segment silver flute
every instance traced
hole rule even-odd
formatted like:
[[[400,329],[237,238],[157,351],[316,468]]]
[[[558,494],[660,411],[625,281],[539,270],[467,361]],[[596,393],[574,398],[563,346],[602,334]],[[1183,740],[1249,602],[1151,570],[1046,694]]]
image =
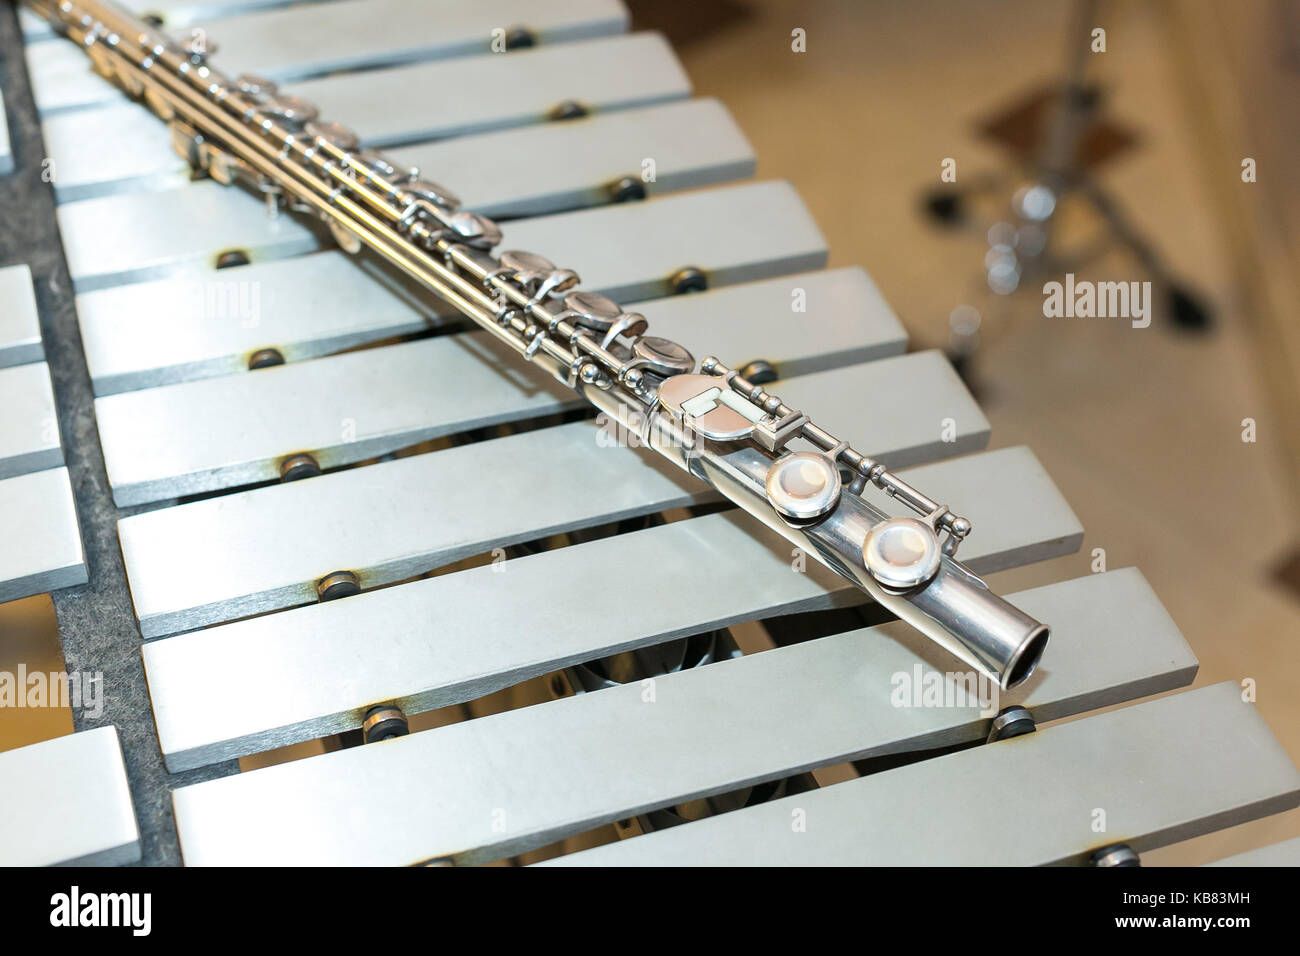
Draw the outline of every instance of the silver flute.
[[[196,170],[226,184],[243,183],[263,195],[272,214],[282,209],[321,218],[342,250],[354,255],[367,248],[442,298],[521,356],[554,376],[660,454],[708,484],[1004,689],[1020,683],[1035,669],[1047,642],[1048,628],[995,594],[954,556],[972,524],[928,497],[712,356],[699,363],[678,343],[647,334],[647,321],[601,295],[577,289],[578,275],[531,252],[494,250],[502,236],[495,222],[465,209],[449,190],[364,148],[347,127],[321,120],[314,106],[251,74],[229,78],[207,62],[216,47],[199,31],[179,44],[112,3],[95,0],[26,0],[59,31],[83,47],[97,72],[118,84],[170,125],[174,145]],[[891,517],[863,497],[869,486],[903,502],[917,517]]]

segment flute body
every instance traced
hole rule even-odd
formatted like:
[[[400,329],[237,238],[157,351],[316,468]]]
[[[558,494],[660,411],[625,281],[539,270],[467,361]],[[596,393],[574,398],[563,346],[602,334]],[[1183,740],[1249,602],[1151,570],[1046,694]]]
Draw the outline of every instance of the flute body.
[[[94,0],[28,0],[30,5],[88,53],[97,71],[143,101],[172,128],[174,146],[196,169],[225,184],[245,184],[263,195],[272,211],[286,210],[322,219],[345,252],[375,254],[450,304],[527,361],[533,362],[642,439],[642,443],[711,486],[1004,689],[1022,682],[1036,667],[1047,641],[1049,629],[998,596],[955,558],[959,543],[972,531],[970,522],[931,499],[761,387],[711,357],[699,362],[676,342],[650,335],[647,320],[599,294],[578,289],[578,274],[529,251],[493,251],[502,237],[495,222],[462,208],[452,191],[365,148],[348,128],[321,119],[312,105],[255,76],[227,77],[207,61],[216,48],[199,35],[179,44],[111,3]],[[884,494],[904,503],[916,517],[888,517],[867,494]]]

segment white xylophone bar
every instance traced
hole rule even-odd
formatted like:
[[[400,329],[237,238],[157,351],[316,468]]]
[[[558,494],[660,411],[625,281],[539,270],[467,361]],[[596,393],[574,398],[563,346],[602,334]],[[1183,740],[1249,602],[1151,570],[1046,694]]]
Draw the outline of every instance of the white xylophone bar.
[[[297,217],[286,215],[268,216],[266,206],[210,181],[143,197],[149,201],[139,202],[141,196],[112,196],[59,206],[56,213],[75,290],[81,292],[178,273],[192,276],[212,268],[222,251],[238,249],[252,260],[308,253],[321,245],[311,228]],[[178,215],[177,206],[183,206],[185,215]],[[124,215],[133,217],[129,222],[118,218]]]
[[[1242,701],[1240,686],[1231,681],[1143,703],[1004,741],[602,847],[550,862],[563,865],[1040,865],[1085,863],[1096,848],[1123,841],[1139,853],[1300,805],[1300,774],[1251,704]],[[1094,832],[1097,808],[1105,809],[1107,832]],[[795,809],[806,815],[806,832],[791,826]]]
[[[190,26],[200,22],[251,10],[287,6],[296,0],[118,0],[119,5],[137,15],[158,16],[167,30]],[[30,43],[50,39],[55,36],[47,20],[23,6],[18,12],[24,43]],[[313,2],[328,2],[328,0],[313,0]]]
[[[1214,867],[1300,867],[1300,836],[1216,861],[1206,865]]]
[[[170,128],[144,105],[123,99],[110,102],[96,109],[68,111],[47,116],[41,123],[42,139],[56,171],[54,184],[56,202],[63,203],[123,192],[170,188],[191,182],[191,167],[174,149]],[[107,148],[87,151],[85,142],[103,143]]]
[[[442,436],[584,407],[585,401],[542,371],[519,362],[514,351],[478,332],[436,338],[272,368],[250,377],[229,376],[99,398],[95,407],[110,485],[119,507],[279,480],[283,461],[306,452],[325,470],[374,458]],[[937,457],[977,450],[987,444],[989,425],[942,352],[928,351],[815,373],[817,392],[829,396],[891,395],[899,410],[862,424],[855,413],[836,423],[834,409],[819,423],[835,434],[854,433],[859,443],[893,449],[891,463],[900,467]],[[777,387],[787,403],[808,390],[809,381],[799,377]],[[731,316],[742,327],[747,316]]]
[[[731,512],[685,520],[319,604],[147,643],[142,649],[162,752],[172,772],[355,728],[369,706],[382,701],[396,701],[408,715],[464,701],[576,663],[751,620],[864,602],[865,595],[813,561],[796,574],[789,544],[743,514]],[[1060,503],[1034,496],[1002,500],[1003,510],[982,510],[980,521],[1009,521],[1022,532],[1019,540],[1003,539],[996,553],[976,534],[963,547],[963,561],[976,570],[1022,560],[1067,552],[1078,546],[1079,523]],[[1126,569],[1104,577],[1105,585],[1078,584],[1078,594],[1098,604],[1102,595],[1131,616],[1120,630],[1135,624],[1138,612],[1150,610],[1141,622],[1151,637],[1133,656],[1115,656],[1136,674],[1168,652],[1174,628],[1157,626],[1162,611],[1138,572]],[[671,598],[646,602],[630,615],[617,588],[597,588],[578,605],[552,600],[556,580],[598,580],[613,568],[653,568],[653,591]],[[922,656],[936,661],[942,654],[920,639],[909,644]],[[1148,684],[1121,683],[1108,684],[1132,695],[1153,692]],[[1048,505],[1046,520],[1034,509]]]
[[[59,466],[63,463],[63,453],[59,438],[53,390],[48,367],[45,362],[35,362],[0,369],[0,409],[4,410],[0,422],[0,479]]]
[[[249,358],[259,349],[273,345],[289,363],[437,326],[456,312],[399,280],[374,260],[332,251],[198,274],[192,278],[171,278],[120,286],[77,295],[76,304],[83,344],[95,394],[100,395],[248,370]]]
[[[5,543],[0,550],[0,603],[86,582],[87,574],[68,469],[59,467],[0,480],[0,541]]]
[[[116,727],[108,726],[67,735],[0,753],[0,839],[0,866],[51,866],[56,865],[111,866],[140,860],[139,836]]]
[[[437,326],[436,302],[394,282],[389,273],[364,259],[347,262],[342,252],[329,252],[226,270],[207,280],[167,279],[86,293],[76,300],[83,344],[95,393],[99,395],[247,371],[249,357],[262,347],[275,346],[289,363]],[[851,267],[822,272],[804,273],[642,302],[623,302],[628,309],[646,314],[656,334],[706,348],[734,368],[760,357],[772,362],[785,378],[837,365],[901,353],[906,345],[903,328],[864,269]],[[726,314],[748,314],[750,323],[743,329],[715,319]],[[800,336],[790,336],[791,319],[799,321]]]
[[[859,630],[657,677],[650,701],[641,681],[176,790],[173,801],[184,859],[188,865],[294,863],[409,864],[443,857],[468,864],[502,858],[614,820],[850,759],[975,741],[987,733],[989,718],[978,706],[896,708],[890,700],[897,673],[911,674],[921,662],[909,645],[920,636],[898,624]],[[1071,715],[1095,697],[1112,700],[1114,684],[1165,689],[1189,682],[1197,668],[1192,653],[1147,589],[1129,614],[1116,614],[1107,579],[1083,579],[1012,595],[1012,601],[1058,626],[1050,651],[1060,663],[1018,695],[1034,712]],[[951,776],[930,791],[969,793],[971,805],[984,806],[985,787],[951,786]],[[1128,647],[1153,642],[1134,669],[1128,670]],[[886,825],[890,813],[872,815]]]
[[[365,587],[398,581],[491,548],[706,500],[705,490],[673,472],[672,466],[628,454],[625,449],[598,449],[595,425],[579,422],[132,516],[119,522],[118,531],[141,632],[148,638],[315,600],[315,581],[340,569],[354,572]]]
[[[666,39],[656,33],[638,33],[509,53],[335,76],[295,84],[293,92],[318,106],[322,116],[343,122],[369,144],[383,148],[549,120],[556,108],[572,101],[590,113],[648,105],[690,97],[691,82]]]
[[[44,357],[31,272],[26,264],[0,268],[0,368],[40,361]]]
[[[689,264],[703,270],[713,286],[825,266],[826,244],[807,210],[791,186],[780,180],[721,187],[504,223],[502,248],[543,249],[553,262],[582,261],[587,286],[612,289],[625,299],[650,298],[670,293],[672,275]],[[213,268],[222,252],[239,249],[252,261],[300,255],[320,247],[320,234],[306,223],[288,215],[268,217],[262,204],[210,181],[160,193],[112,196],[59,206],[57,212],[69,266],[78,293],[172,274],[204,281],[215,278]],[[681,222],[692,223],[684,233]]]
[[[417,167],[440,182],[453,182],[464,206],[484,214],[534,215],[608,202],[610,184],[630,176],[648,193],[661,193],[752,176],[755,162],[753,151],[727,110],[715,99],[683,100],[600,113],[561,123],[541,123],[385,150],[400,168]],[[57,166],[56,197],[60,203],[114,194],[174,188],[190,183],[191,168],[172,148],[170,130],[143,106],[127,102],[95,111],[52,117],[42,125],[46,147]],[[116,144],[114,149],[90,151],[83,147],[87,141]],[[643,173],[653,171],[655,182],[644,182]],[[370,113],[386,109],[381,100]]]
[[[714,491],[652,453],[605,446],[616,439],[592,422],[581,421],[126,517],[118,523],[119,537],[142,635],[153,637],[316,600],[315,582],[339,570],[355,572],[364,588],[394,582],[497,547],[715,499]],[[928,420],[908,420],[908,427],[889,427],[878,434],[889,446],[863,446],[887,461],[890,454],[926,447],[941,455],[952,450]],[[786,382],[783,397],[798,404],[826,408],[826,387],[834,384],[822,374]]]
[[[322,5],[300,5],[221,18],[172,34],[181,38],[194,31],[202,30],[215,66],[230,76],[248,72],[280,82],[297,82],[309,77],[411,62],[464,58],[492,52],[493,30],[527,25],[543,44],[585,40],[626,31],[629,17],[619,0],[479,0],[468,4],[458,0],[425,0],[414,9],[408,0],[336,0]],[[43,114],[94,107],[119,99],[122,91],[93,72],[76,44],[39,44],[27,47],[26,60],[37,110]]]

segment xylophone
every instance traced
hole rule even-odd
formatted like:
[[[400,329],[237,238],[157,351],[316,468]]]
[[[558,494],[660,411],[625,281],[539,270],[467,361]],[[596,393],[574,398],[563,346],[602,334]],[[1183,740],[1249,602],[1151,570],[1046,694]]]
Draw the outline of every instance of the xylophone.
[[[869,277],[859,268],[829,269],[819,229],[789,183],[743,181],[755,172],[754,152],[722,104],[701,98],[657,34],[632,33],[619,0],[180,0],[127,5],[183,42],[182,73],[219,66],[285,151],[345,182],[318,207],[329,214],[381,189],[404,208],[391,231],[437,255],[421,260],[377,240],[381,229],[295,215],[311,191],[244,187],[248,156],[232,156],[79,31],[99,3],[33,3],[78,42],[60,40],[42,19],[22,17],[34,117],[16,135],[16,175],[47,182],[24,215],[48,220],[31,267],[0,269],[0,599],[53,590],[69,673],[103,673],[105,708],[74,714],[78,733],[0,755],[0,861],[193,864],[1134,864],[1142,851],[1300,805],[1300,774],[1234,682],[1132,703],[1188,685],[1196,658],[1136,568],[996,597],[975,576],[1070,553],[1082,528],[1027,448],[986,451],[990,424],[940,353],[906,351],[906,333]],[[623,411],[637,395],[668,418],[675,453]],[[240,762],[288,746],[316,751],[242,773]],[[777,479],[787,441],[807,440],[792,482]],[[398,170],[426,169],[461,198]],[[699,367],[673,341],[714,351]]]

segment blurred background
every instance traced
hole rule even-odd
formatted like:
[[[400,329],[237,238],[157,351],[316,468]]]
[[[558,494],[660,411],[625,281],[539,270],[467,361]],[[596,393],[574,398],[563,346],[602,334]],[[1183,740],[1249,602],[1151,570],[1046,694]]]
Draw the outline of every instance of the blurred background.
[[[834,266],[864,265],[909,330],[914,348],[945,347],[966,377],[993,425],[993,447],[1030,444],[1088,531],[1078,555],[994,576],[993,585],[1004,593],[1089,573],[1102,548],[1106,568],[1140,567],[1202,661],[1197,685],[1253,678],[1260,710],[1295,762],[1300,763],[1300,329],[1297,323],[1300,209],[1295,163],[1300,127],[1300,3],[1277,0],[1139,0],[1094,4],[1047,0],[865,2],[850,0],[631,0],[635,28],[663,30],[671,39],[701,95],[721,98],[747,132],[759,157],[759,177],[792,180],[824,230]],[[1153,281],[1152,323],[1142,330],[1123,320],[1044,318],[1042,284],[1067,272],[1096,281]],[[49,598],[0,605],[0,670],[62,668]],[[1300,815],[1295,811],[1146,855],[1147,864],[1197,864],[1300,834]],[[72,731],[70,715],[59,711],[0,710],[0,750]],[[804,53],[791,50],[795,30],[803,31]],[[1096,27],[1104,30],[1104,50],[1093,50]],[[1242,440],[1250,419],[1255,441]]]
[[[1261,712],[1292,758],[1300,763],[1300,256],[1300,195],[1295,158],[1300,137],[1300,4],[1283,0],[1129,0],[1088,4],[1045,0],[862,2],[852,0],[632,2],[639,25],[667,32],[701,94],[725,101],[755,146],[761,176],[794,182],[829,240],[832,266],[863,264],[907,327],[914,348],[945,347],[959,362],[993,427],[992,447],[1031,445],[1087,530],[1081,551],[1073,556],[993,576],[1003,593],[1088,573],[1099,547],[1109,569],[1137,565],[1152,584],[1202,662],[1196,685],[1254,678]],[[1079,48],[1084,47],[1078,153],[1070,164],[1082,183],[1061,197],[1047,225],[1059,262],[1037,264],[1023,254],[1016,291],[999,295],[998,241],[1027,220],[1022,188],[1048,179],[1040,165]],[[1091,281],[1154,281],[1151,326],[1140,330],[1120,319],[1043,317],[1043,284],[1068,270]],[[1293,812],[1143,856],[1146,863],[1200,863],[1300,834],[1300,816]],[[787,56],[795,28],[806,32],[806,53]],[[956,183],[941,182],[944,159],[955,159]],[[1244,419],[1254,419],[1256,442],[1243,442]],[[1255,183],[1242,181],[1246,158],[1255,160]],[[1091,52],[1097,27],[1104,29],[1105,52]],[[1118,211],[1120,230],[1100,210]]]

